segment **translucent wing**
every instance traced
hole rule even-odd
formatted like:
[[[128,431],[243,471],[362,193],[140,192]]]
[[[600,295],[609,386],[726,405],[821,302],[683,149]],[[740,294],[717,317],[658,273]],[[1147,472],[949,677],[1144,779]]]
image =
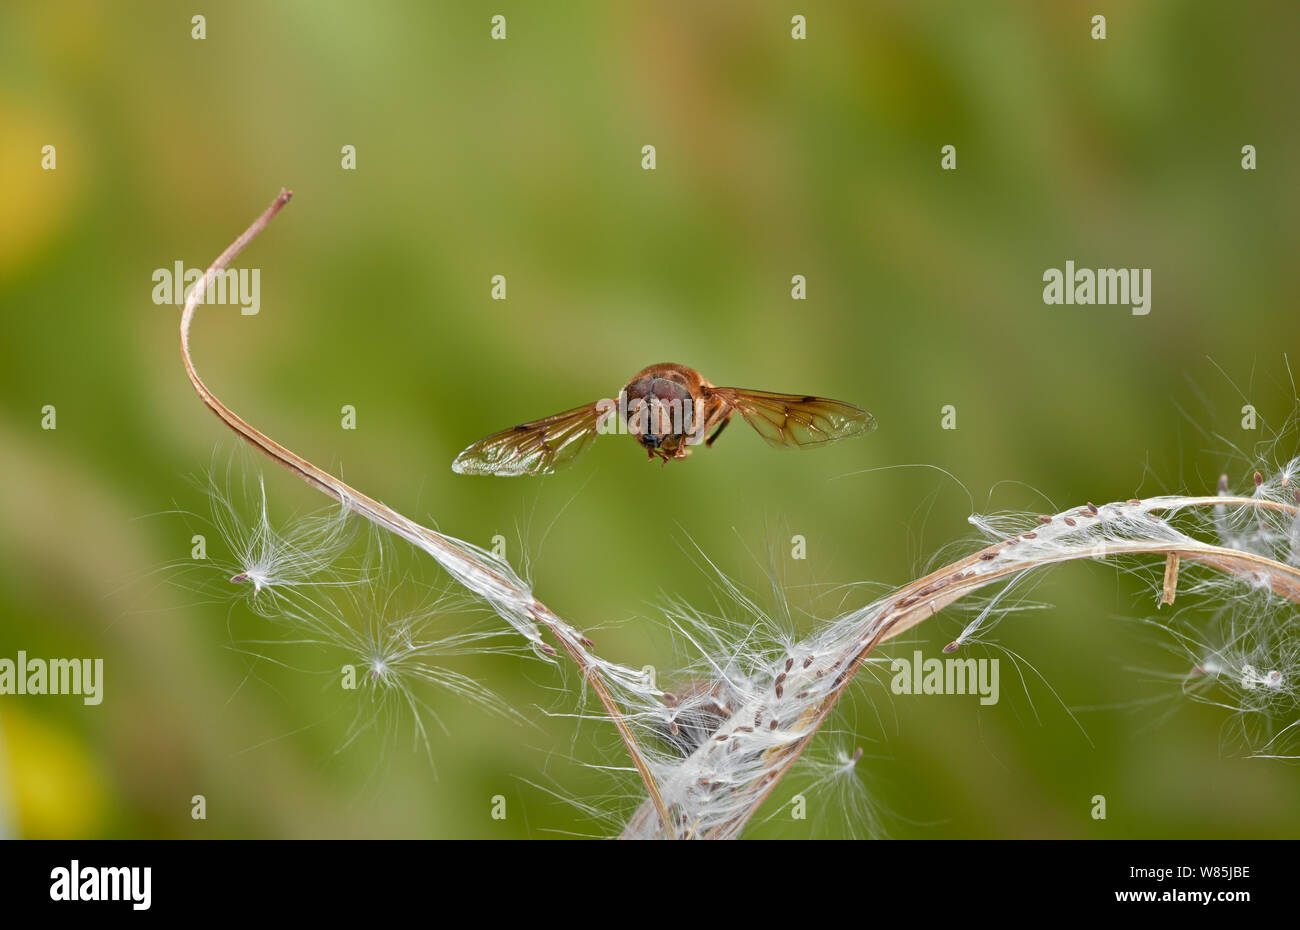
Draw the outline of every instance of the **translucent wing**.
[[[779,447],[801,447],[830,442],[874,429],[876,424],[873,416],[865,410],[844,402],[814,396],[782,394],[731,388],[710,388],[709,393],[723,401],[729,407],[740,412],[745,419],[769,444]]]
[[[452,464],[452,470],[458,473],[509,476],[548,474],[567,466],[587,448],[600,430],[601,421],[613,412],[612,401],[599,401],[536,421],[516,426],[488,436],[472,444],[459,454]]]

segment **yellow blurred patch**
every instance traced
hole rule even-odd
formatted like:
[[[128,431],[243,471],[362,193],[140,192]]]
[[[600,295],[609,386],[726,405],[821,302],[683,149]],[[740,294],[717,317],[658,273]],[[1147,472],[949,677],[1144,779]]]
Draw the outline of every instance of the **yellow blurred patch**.
[[[47,720],[28,715],[17,709],[10,698],[0,717],[0,801],[5,802],[17,836],[37,839],[60,838],[86,838],[96,836],[105,817],[107,798],[95,761],[83,743]]]
[[[85,165],[79,163],[88,157],[84,147],[77,144],[68,126],[46,111],[35,110],[11,97],[0,93],[0,126],[4,127],[4,145],[0,147],[0,182],[4,187],[4,196],[0,198],[0,281],[9,278],[48,245],[55,232],[65,224],[85,173]],[[42,167],[51,157],[55,166],[51,171]]]

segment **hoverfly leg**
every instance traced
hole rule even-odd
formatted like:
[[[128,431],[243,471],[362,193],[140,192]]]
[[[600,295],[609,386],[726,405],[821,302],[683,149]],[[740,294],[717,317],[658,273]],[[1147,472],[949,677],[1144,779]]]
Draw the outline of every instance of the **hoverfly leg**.
[[[711,447],[721,434],[731,420],[732,412],[729,411],[723,419],[721,423],[708,439],[705,442],[706,447]]]

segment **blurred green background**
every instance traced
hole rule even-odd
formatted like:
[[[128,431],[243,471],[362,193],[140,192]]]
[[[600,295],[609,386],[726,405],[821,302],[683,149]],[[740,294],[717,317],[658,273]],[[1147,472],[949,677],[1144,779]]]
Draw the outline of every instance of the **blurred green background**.
[[[0,697],[0,824],[10,836],[294,837],[299,836],[531,837],[610,832],[549,792],[626,814],[636,782],[608,780],[580,763],[622,763],[608,727],[572,721],[574,674],[507,657],[468,657],[453,664],[509,698],[535,725],[513,726],[433,691],[429,695],[451,733],[434,732],[435,770],[402,729],[340,749],[350,719],[342,698],[299,669],[250,664],[233,640],[270,634],[239,602],[214,602],[157,569],[189,559],[191,526],[166,510],[207,510],[190,481],[237,445],[193,395],[177,357],[176,308],[151,303],[154,268],[205,267],[284,185],[296,198],[236,264],[261,269],[261,313],[209,308],[195,326],[197,366],[224,401],[274,438],[407,514],[482,545],[503,534],[512,563],[528,557],[539,597],[594,637],[609,659],[670,669],[676,653],[657,609],[670,596],[708,607],[717,588],[693,544],[740,584],[766,591],[771,551],[800,631],[878,590],[914,578],[943,544],[970,536],[967,513],[1212,488],[1220,469],[1248,475],[1254,463],[1224,453],[1267,437],[1240,429],[1244,402],[1276,426],[1295,404],[1284,356],[1295,344],[1300,193],[1300,7],[1293,3],[961,3],[228,3],[6,3],[0,13],[0,464],[0,655],[103,656],[106,699],[96,708],[71,697]],[[1157,613],[1150,587],[1105,565],[1073,565],[1047,577],[1035,595],[1055,606],[1003,623],[997,635],[1050,681],[1021,686],[1004,660],[1001,703],[896,696],[864,678],[821,748],[867,748],[858,774],[894,837],[1280,837],[1300,834],[1295,767],[1243,758],[1223,710],[1188,703],[1144,670],[1186,671],[1135,619]],[[650,466],[628,439],[604,439],[569,472],[542,480],[461,478],[448,468],[457,451],[485,433],[616,392],[634,370],[664,359],[692,365],[716,383],[843,397],[873,411],[879,431],[820,451],[779,454],[741,425],[684,465]],[[1152,268],[1152,310],[1043,305],[1042,273],[1070,259],[1081,266]],[[771,806],[750,836],[848,836],[836,794],[814,794],[804,823]],[[281,469],[265,466],[273,516],[323,503]],[[948,643],[962,621],[941,616],[920,626],[901,652]],[[940,146],[956,145],[958,170],[940,171]],[[505,15],[509,38],[492,42],[489,18]],[[208,820],[190,819],[192,795],[207,796]],[[807,16],[807,41],[791,40],[792,14]],[[1108,797],[1108,820],[1089,818],[1094,794]],[[340,429],[341,405],[356,406],[358,429]],[[1108,15],[1106,40],[1089,38],[1095,13]],[[807,560],[789,559],[792,535],[807,538]],[[807,276],[807,300],[790,299],[793,274]],[[1244,144],[1257,147],[1259,170],[1241,170]],[[495,274],[507,276],[508,300],[490,299]],[[57,170],[41,170],[43,145],[57,146]],[[57,431],[40,429],[45,404],[57,406]],[[657,146],[657,170],[641,170],[644,144]],[[939,428],[945,404],[956,406],[958,430]],[[505,821],[488,815],[495,794],[509,799]],[[207,39],[191,39],[193,13],[206,15]],[[342,146],[355,145],[357,170],[341,170]]]

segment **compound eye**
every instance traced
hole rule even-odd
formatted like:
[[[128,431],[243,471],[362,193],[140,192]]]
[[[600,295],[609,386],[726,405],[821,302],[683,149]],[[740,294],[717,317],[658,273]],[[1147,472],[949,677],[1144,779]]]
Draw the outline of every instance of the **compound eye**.
[[[643,400],[650,394],[654,382],[652,378],[643,378],[628,384],[624,391],[630,403]]]

